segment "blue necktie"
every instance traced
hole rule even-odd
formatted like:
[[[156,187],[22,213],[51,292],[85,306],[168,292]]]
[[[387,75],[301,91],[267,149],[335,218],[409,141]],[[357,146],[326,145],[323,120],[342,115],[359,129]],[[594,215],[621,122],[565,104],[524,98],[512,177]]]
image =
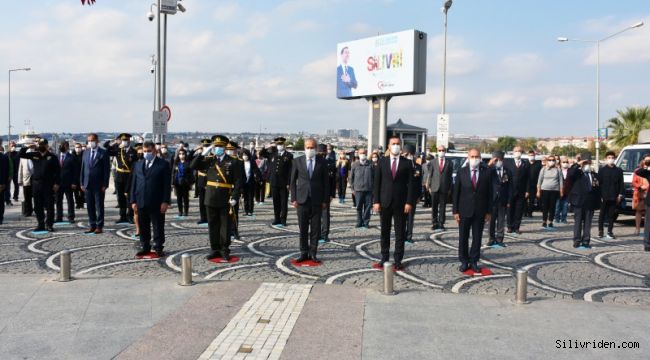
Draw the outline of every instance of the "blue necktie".
[[[310,179],[311,179],[313,171],[312,160],[313,159],[309,159],[308,167],[308,171]]]

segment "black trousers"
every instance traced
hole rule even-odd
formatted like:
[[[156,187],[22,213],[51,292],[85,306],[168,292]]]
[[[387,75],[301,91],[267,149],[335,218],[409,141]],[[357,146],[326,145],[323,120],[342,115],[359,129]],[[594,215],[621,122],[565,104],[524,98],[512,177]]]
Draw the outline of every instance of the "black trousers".
[[[116,195],[118,203],[119,208],[120,220],[129,219],[133,219],[133,213],[132,208],[128,205],[127,200],[127,194],[130,189],[127,189],[128,183],[129,174],[125,173],[121,173],[117,172],[115,180],[116,191]]]
[[[85,201],[85,192],[81,191],[80,187],[77,187],[77,189],[73,190],[75,198],[75,202],[78,209],[80,209],[84,207]],[[24,194],[26,190],[27,189],[23,189]]]
[[[526,200],[525,195],[521,194],[522,195],[517,195],[512,198],[508,212],[508,228],[513,231],[518,231],[520,228],[524,211],[526,204]]]
[[[598,223],[598,227],[599,233],[603,233],[604,227],[604,222],[608,222],[608,234],[612,234],[617,208],[617,204],[616,200],[603,200],[601,204],[599,218]]]
[[[380,213],[381,229],[381,238],[380,242],[381,248],[381,261],[385,262],[389,260],[390,241],[391,230],[393,223],[395,228],[395,241],[394,260],[396,265],[400,265],[404,256],[405,229],[406,227],[406,214],[404,214],[404,206],[394,205],[387,208],[382,208]]]
[[[238,229],[239,221],[239,219],[240,199],[235,199],[237,200],[237,204],[236,205],[232,207],[232,215],[229,210],[230,227],[229,225],[230,232],[230,236],[231,234],[235,239],[239,239],[240,238]]]
[[[4,201],[0,201],[0,224],[2,224],[4,218],[5,208],[5,203]],[[4,200],[4,195],[5,191],[9,191],[5,189],[5,190],[0,191],[0,199]]]
[[[65,196],[67,203],[67,219],[72,222],[75,217],[75,206],[73,190],[69,187],[61,187],[56,194],[56,220],[61,221],[63,217],[63,197]]]
[[[164,226],[165,218],[165,214],[161,214],[159,206],[138,208],[138,221],[140,232],[140,241],[142,249],[145,251],[151,250],[152,229],[153,227],[153,248],[157,251],[162,251],[164,246],[165,238]]]
[[[266,196],[266,181],[262,181],[256,186],[255,195],[255,200],[258,202],[264,202],[264,200]]]
[[[347,177],[345,178],[339,178],[337,181],[337,186],[338,196],[340,200],[341,200],[345,199],[346,195],[347,183]]]
[[[252,214],[254,211],[254,206],[256,191],[256,183],[254,181],[244,184],[243,194],[244,202],[244,209],[246,214]]]
[[[432,200],[431,193],[428,191],[423,187],[422,189],[423,199],[423,206],[424,208],[429,207],[431,206]]]
[[[14,168],[14,175],[12,180],[13,184],[13,190],[14,188],[13,194],[13,198],[16,202],[18,200],[19,196],[18,174],[18,168]]]
[[[406,220],[405,239],[407,240],[411,240],[412,242],[413,234],[414,220],[416,213],[417,203],[415,203],[412,208],[411,212],[410,213],[406,215]]]
[[[53,225],[54,221],[54,194],[52,190],[52,184],[46,183],[41,184],[36,181],[32,180],[34,204],[34,211],[36,215],[38,227],[43,228],[46,224],[48,227]],[[45,211],[47,211],[47,216],[46,218]]]
[[[485,220],[484,216],[479,216],[475,215],[471,217],[461,217],[459,228],[459,259],[461,263],[478,262],[480,258],[480,251]],[[470,229],[471,231],[472,239],[471,248],[469,245]]]
[[[538,205],[537,197],[533,194],[536,194],[536,188],[529,190],[530,195],[527,200],[526,213],[528,217],[531,217],[533,213],[536,209]]]
[[[321,222],[319,238],[327,241],[329,239],[330,223],[330,204],[328,201],[326,208],[321,210]]]
[[[321,226],[322,205],[312,206],[311,203],[311,199],[308,198],[306,204],[299,204],[297,211],[300,234],[300,251],[302,255],[316,256],[318,243]]]
[[[220,252],[222,256],[230,256],[230,230],[229,228],[231,223],[228,212],[230,207],[224,206],[222,207],[206,207],[207,218],[209,231],[209,239],[211,250]]]
[[[274,211],[274,223],[286,225],[287,220],[288,202],[288,190],[286,186],[282,186],[278,187],[273,187],[272,192]]]
[[[199,196],[199,206],[200,218],[200,222],[208,222],[207,217],[207,210],[205,204],[205,186],[202,186],[198,187],[197,185],[197,189]]]
[[[545,190],[541,190],[540,204],[542,212],[543,224],[548,222],[552,223],[555,216],[556,203],[559,198],[560,193],[559,191]]]
[[[174,185],[175,189],[179,214],[180,215],[188,215],[189,205],[189,193],[190,187],[187,185]]]
[[[446,216],[447,197],[447,193],[441,192],[432,192],[431,195],[432,221],[432,225],[437,228],[444,227]]]
[[[644,249],[650,249],[650,221],[645,221],[644,224]],[[646,206],[646,214],[650,214],[650,206]]]
[[[581,243],[584,245],[588,245],[590,241],[590,237],[593,215],[594,217],[594,210],[587,209],[583,207],[574,206],[574,232],[573,241],[577,243]]]
[[[33,212],[33,197],[32,186],[30,185],[25,185],[27,186],[23,186],[23,191],[24,199],[22,209],[22,215],[26,217],[32,216]]]

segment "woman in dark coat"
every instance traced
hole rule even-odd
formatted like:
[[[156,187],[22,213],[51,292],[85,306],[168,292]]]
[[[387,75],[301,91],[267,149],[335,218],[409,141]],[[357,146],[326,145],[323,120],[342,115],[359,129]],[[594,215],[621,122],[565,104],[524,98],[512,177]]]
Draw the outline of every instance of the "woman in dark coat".
[[[179,214],[179,217],[188,216],[189,202],[189,192],[194,182],[194,177],[192,169],[190,167],[190,162],[187,157],[187,153],[185,149],[179,149],[177,154],[178,158],[173,169],[173,183],[176,195]]]

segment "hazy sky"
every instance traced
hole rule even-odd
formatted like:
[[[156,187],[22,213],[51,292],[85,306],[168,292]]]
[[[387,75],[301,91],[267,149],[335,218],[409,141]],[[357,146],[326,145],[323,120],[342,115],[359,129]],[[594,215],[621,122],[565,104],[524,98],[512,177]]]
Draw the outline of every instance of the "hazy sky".
[[[367,133],[367,105],[364,100],[336,100],[335,91],[336,43],[415,27],[429,34],[427,94],[394,98],[389,104],[389,123],[401,118],[407,123],[435,130],[435,115],[440,112],[443,18],[440,8],[443,1],[378,0],[366,1],[311,0],[261,1],[183,0],[188,12],[172,16],[169,22],[168,69],[168,102],[174,114],[169,131],[257,131],[261,125],[269,131],[293,131],[324,132],[329,128],[356,128]],[[456,0],[449,13],[448,102],[452,133],[530,136],[593,135],[595,126],[595,54],[593,45],[577,43],[557,43],[557,36],[597,39],[642,20],[647,24],[601,45],[602,119],[607,120],[626,105],[650,105],[650,1],[646,0]],[[155,52],[155,24],[145,18],[151,0],[98,0],[94,6],[81,6],[80,0],[40,0],[36,1],[5,1],[0,16],[0,69],[29,66],[34,70],[12,74],[12,118],[16,132],[24,131],[24,119],[30,119],[36,131],[150,131],[153,102],[153,77],[150,73],[150,55]],[[7,133],[7,72],[0,81],[0,133]]]

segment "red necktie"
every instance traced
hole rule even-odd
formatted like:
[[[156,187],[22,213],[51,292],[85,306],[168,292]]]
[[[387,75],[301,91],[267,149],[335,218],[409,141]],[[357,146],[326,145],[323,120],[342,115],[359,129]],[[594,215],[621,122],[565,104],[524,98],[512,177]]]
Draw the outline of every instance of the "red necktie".
[[[396,169],[397,163],[397,158],[393,158],[393,160],[391,168],[392,176],[394,180],[396,176],[396,172],[397,168]]]
[[[440,161],[439,170],[441,174],[443,170],[443,158],[440,158]]]
[[[477,183],[477,170],[472,170],[472,180],[473,188],[476,189]]]

